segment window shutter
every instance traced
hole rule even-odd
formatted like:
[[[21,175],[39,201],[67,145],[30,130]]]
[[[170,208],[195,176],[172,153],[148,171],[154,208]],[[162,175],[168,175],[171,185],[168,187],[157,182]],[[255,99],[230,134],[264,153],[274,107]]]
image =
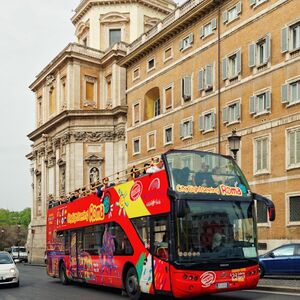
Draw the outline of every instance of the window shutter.
[[[288,94],[288,89],[289,85],[287,84],[285,84],[281,86],[281,103],[289,103]]]
[[[228,121],[228,107],[224,107],[223,110],[222,115],[222,119],[223,123],[227,123]]]
[[[215,17],[214,20],[213,18],[211,22],[212,30],[216,30],[217,26],[217,22]]]
[[[256,4],[256,0],[249,0],[249,5],[252,6]]]
[[[199,119],[199,128],[202,133],[205,129],[204,126],[204,116],[200,116]]]
[[[189,136],[193,136],[193,121],[191,121],[193,120],[189,121],[189,127],[188,130],[189,128],[188,132],[189,130],[188,134]]]
[[[288,27],[284,27],[283,29],[282,27],[281,34],[281,53],[284,53],[288,51],[288,29],[289,29]]]
[[[206,73],[205,71],[206,75],[205,73],[206,77],[206,88],[208,88],[212,87],[213,79],[212,80],[213,74],[213,66],[211,65],[207,65],[206,68]]]
[[[271,109],[271,93],[272,92],[268,91],[266,93],[266,109],[269,110]]]
[[[249,101],[249,110],[250,114],[254,114],[256,113],[255,108],[255,102],[256,96],[250,96]]]
[[[183,40],[181,38],[180,43],[179,49],[182,50],[183,48]]]
[[[193,35],[194,37],[193,33],[190,33],[189,36],[189,43],[192,44],[193,42]]]
[[[198,90],[201,91],[204,89],[204,71],[202,68],[199,72],[198,81]]]
[[[239,101],[236,105],[236,120],[240,120],[241,118],[241,104]]]
[[[228,78],[227,70],[228,68],[228,58],[226,57],[222,59],[222,79],[225,80]]]
[[[242,68],[241,63],[241,50],[239,50],[236,55],[237,61],[237,75],[241,73],[241,66]]]
[[[256,54],[255,52],[256,48],[256,44],[254,43],[250,44],[249,43],[248,50],[248,63],[249,67],[254,67],[256,64],[255,54]]]
[[[266,45],[265,52],[266,50],[265,57],[265,63],[269,61],[271,53],[271,35],[269,34],[267,34],[266,39]]]
[[[240,0],[236,5],[237,13],[238,15],[241,14],[242,8],[242,4]]]
[[[180,123],[180,137],[183,137],[183,125],[184,124]]]
[[[228,19],[228,12],[229,11],[225,10],[222,15],[223,22],[224,24],[227,23]]]
[[[189,100],[191,97],[191,78],[190,76],[186,76],[183,81],[184,83],[184,99]]]
[[[204,26],[201,26],[200,31],[200,38],[203,38],[204,36]]]
[[[216,117],[215,119],[215,114],[213,111],[211,114],[211,129],[214,129],[215,127],[215,121]]]

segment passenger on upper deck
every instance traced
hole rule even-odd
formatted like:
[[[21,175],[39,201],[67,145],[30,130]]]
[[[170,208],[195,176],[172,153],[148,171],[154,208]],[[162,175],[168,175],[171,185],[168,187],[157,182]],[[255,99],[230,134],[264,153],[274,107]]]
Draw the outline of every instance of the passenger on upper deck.
[[[146,169],[146,173],[149,174],[151,174],[161,170],[165,167],[164,166],[162,159],[157,158],[152,162],[152,166],[151,164],[150,167]]]

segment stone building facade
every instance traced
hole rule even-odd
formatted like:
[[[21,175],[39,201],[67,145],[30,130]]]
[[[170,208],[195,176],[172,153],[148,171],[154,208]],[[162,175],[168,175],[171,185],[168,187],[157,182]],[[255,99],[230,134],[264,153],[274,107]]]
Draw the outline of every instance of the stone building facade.
[[[127,53],[121,60],[121,65],[127,69],[127,102],[128,106],[127,133],[128,166],[143,165],[145,161],[171,148],[198,149],[229,154],[228,137],[234,129],[241,137],[241,148],[238,154],[238,162],[250,183],[252,190],[269,197],[274,201],[277,211],[277,218],[272,224],[268,221],[266,212],[263,207],[257,206],[260,248],[266,250],[285,242],[300,241],[300,62],[300,2],[296,0],[189,0],[146,33],[129,45]]]
[[[114,1],[102,1],[82,0],[76,9],[72,21],[75,27],[75,32],[78,42],[67,45],[37,76],[29,88],[35,93],[36,109],[36,129],[27,136],[32,142],[32,151],[26,157],[31,161],[32,187],[32,217],[27,244],[30,252],[29,260],[33,262],[42,262],[44,258],[45,244],[45,229],[48,200],[52,197],[57,198],[102,178],[126,169],[127,164],[126,133],[126,119],[127,109],[125,93],[126,89],[126,69],[118,65],[118,61],[126,55],[127,45],[171,12],[175,7],[174,3],[166,0],[149,2],[144,0],[134,2],[126,0]]]

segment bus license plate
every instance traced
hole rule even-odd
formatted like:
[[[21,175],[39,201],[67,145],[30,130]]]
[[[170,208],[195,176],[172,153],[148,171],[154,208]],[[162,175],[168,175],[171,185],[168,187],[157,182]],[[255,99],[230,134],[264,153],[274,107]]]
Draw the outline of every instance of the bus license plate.
[[[221,282],[223,283],[218,283],[216,284],[216,288],[221,289],[229,288],[227,287],[229,286],[228,282]]]

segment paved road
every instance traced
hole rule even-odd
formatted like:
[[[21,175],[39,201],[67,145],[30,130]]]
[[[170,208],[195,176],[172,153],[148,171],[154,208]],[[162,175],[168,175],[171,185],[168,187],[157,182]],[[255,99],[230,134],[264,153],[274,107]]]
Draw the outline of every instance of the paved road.
[[[127,300],[127,297],[122,297],[119,290],[112,290],[96,287],[88,287],[78,284],[74,284],[67,286],[63,286],[58,279],[49,278],[46,274],[44,267],[39,267],[19,264],[19,268],[21,275],[20,284],[20,288],[14,288],[0,287],[0,300],[81,300],[100,300]],[[195,300],[248,300],[252,299],[259,300],[300,300],[300,293],[284,293],[268,291],[239,291],[235,292],[225,293],[199,297]],[[150,300],[163,300],[162,297],[152,297],[146,297]],[[171,298],[163,298],[167,300]]]

